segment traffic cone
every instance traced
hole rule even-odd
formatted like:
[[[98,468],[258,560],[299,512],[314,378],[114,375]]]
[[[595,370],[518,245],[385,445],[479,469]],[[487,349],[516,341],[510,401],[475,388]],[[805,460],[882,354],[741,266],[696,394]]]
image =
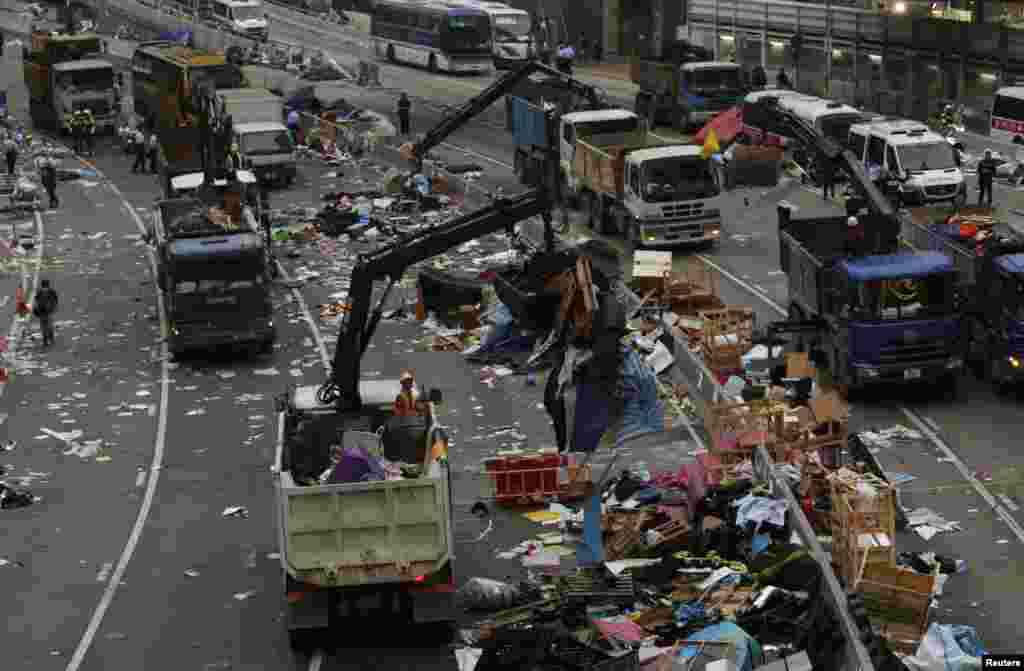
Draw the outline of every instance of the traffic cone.
[[[0,384],[4,384],[8,383],[9,379],[9,374],[7,368],[0,368]]]
[[[417,302],[415,310],[415,316],[417,321],[425,321],[427,317],[426,312],[425,305],[423,300],[422,287],[417,287]]]

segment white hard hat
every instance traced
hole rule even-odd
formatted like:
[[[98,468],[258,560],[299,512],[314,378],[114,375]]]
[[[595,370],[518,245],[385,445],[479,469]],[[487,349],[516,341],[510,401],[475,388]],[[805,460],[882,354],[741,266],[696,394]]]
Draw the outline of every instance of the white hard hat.
[[[851,227],[854,227],[859,225],[859,221],[857,217],[855,216],[849,216],[847,220],[847,225]]]

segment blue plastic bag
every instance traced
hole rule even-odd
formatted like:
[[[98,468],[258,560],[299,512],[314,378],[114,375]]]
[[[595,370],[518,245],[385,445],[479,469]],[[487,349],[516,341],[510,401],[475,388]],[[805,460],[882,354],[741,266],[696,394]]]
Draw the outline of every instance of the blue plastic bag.
[[[905,663],[909,668],[921,671],[973,671],[981,668],[981,657],[987,653],[973,627],[962,625],[947,625],[932,622],[914,657],[905,659]]]
[[[620,384],[623,400],[623,418],[617,441],[620,445],[627,440],[643,435],[665,431],[663,408],[657,396],[657,378],[652,368],[648,367],[635,350],[628,347],[624,349],[621,370]]]

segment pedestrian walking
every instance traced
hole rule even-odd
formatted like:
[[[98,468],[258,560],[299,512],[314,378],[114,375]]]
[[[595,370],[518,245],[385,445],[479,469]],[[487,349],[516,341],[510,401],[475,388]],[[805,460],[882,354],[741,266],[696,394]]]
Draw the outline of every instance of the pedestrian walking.
[[[46,191],[49,198],[49,205],[50,209],[55,209],[59,207],[59,200],[56,192],[57,178],[57,165],[55,155],[45,150],[36,160],[36,165],[40,180]]]
[[[777,88],[792,89],[792,84],[788,77],[787,73],[784,69],[780,69],[777,74]]]
[[[84,155],[85,151],[85,138],[86,122],[82,110],[78,110],[73,113],[72,118],[72,131],[74,150],[77,155]]]
[[[33,315],[39,319],[44,346],[49,346],[53,344],[54,338],[53,317],[58,307],[59,299],[57,293],[52,287],[48,278],[40,281],[40,288],[33,300]]]
[[[28,316],[31,311],[28,305],[26,291],[23,283],[20,282],[16,290],[16,313],[18,316],[23,318]]]
[[[135,160],[132,169],[132,173],[146,173],[146,167],[147,146],[145,134],[140,128],[136,128],[133,132],[133,142],[132,149],[135,155]]]
[[[983,159],[979,162],[977,167],[979,195],[978,202],[979,207],[985,201],[990,208],[992,204],[993,184],[998,164],[993,157],[991,149],[986,149]]]
[[[398,101],[397,108],[400,128],[399,129],[401,135],[408,136],[411,132],[411,125],[410,121],[411,111],[411,102],[406,93],[402,92]]]
[[[292,109],[287,109],[287,114],[286,125],[291,135],[293,144],[297,146],[302,144],[302,138],[300,137],[301,129],[301,121],[299,111]]]
[[[826,156],[822,156],[819,160],[819,170],[824,199],[828,200],[835,197],[835,166],[833,160]]]
[[[91,109],[87,108],[83,112],[83,130],[85,149],[90,157],[94,156],[94,144],[96,128],[96,121]]]
[[[157,174],[157,164],[159,145],[159,141],[156,133],[152,132],[149,137],[146,149],[149,162],[150,170],[153,174]]]
[[[8,134],[4,141],[4,154],[9,175],[14,175],[15,173],[16,164],[19,154],[18,146],[14,138],[11,134]]]

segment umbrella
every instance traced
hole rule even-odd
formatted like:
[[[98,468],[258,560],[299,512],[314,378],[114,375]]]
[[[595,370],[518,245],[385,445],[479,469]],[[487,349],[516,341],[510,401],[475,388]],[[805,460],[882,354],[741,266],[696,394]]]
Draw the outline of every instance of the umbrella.
[[[703,145],[709,131],[713,130],[720,145],[726,145],[732,142],[739,133],[742,127],[742,107],[735,106],[718,114],[703,127],[694,137],[694,143]]]

